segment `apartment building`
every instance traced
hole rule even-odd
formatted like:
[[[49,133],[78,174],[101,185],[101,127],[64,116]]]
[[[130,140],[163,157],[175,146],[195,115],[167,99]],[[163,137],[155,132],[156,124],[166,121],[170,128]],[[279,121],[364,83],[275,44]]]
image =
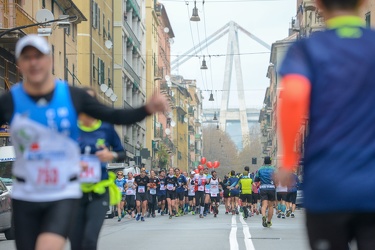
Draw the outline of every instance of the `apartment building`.
[[[138,0],[123,0],[119,1],[114,1],[114,33],[113,38],[114,62],[114,91],[118,99],[114,102],[114,106],[119,108],[132,109],[140,106],[144,104],[146,99],[146,89],[145,70],[146,66],[145,49],[145,12],[144,14],[145,5],[144,1]],[[117,126],[116,129],[123,141],[126,151],[127,157],[126,162],[139,159],[140,151],[144,146],[146,141],[146,123],[143,121],[129,126]]]

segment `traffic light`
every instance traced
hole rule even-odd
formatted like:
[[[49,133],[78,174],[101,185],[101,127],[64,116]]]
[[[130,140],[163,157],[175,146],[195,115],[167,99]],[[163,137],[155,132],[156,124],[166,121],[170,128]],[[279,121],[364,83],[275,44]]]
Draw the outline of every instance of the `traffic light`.
[[[255,165],[257,164],[257,158],[253,157],[252,160],[252,164]]]

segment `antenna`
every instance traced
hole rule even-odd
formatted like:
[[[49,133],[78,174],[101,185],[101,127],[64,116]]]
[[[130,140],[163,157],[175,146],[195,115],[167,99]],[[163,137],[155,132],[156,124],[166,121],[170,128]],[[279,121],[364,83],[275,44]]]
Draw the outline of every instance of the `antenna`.
[[[53,20],[54,20],[54,16],[52,12],[50,10],[46,9],[40,9],[42,10],[38,10],[36,14],[36,21],[39,23],[47,22]],[[49,25],[51,24],[46,24]]]

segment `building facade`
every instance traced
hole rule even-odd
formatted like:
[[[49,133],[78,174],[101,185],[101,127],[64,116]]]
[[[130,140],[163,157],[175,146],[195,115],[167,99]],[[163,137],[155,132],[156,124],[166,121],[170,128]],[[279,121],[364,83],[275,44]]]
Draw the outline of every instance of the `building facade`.
[[[144,46],[145,40],[144,9],[144,2],[139,0],[125,0],[121,1],[114,1],[114,29],[113,41],[114,59],[113,63],[114,73],[114,92],[117,96],[117,100],[114,102],[114,106],[118,108],[132,109],[140,106],[144,104],[146,99],[145,72],[145,66]],[[130,126],[117,126],[116,129],[125,146],[127,158],[125,162],[134,161],[140,157],[140,150],[144,147],[146,138],[146,129],[145,120]],[[141,165],[138,161],[136,165]]]

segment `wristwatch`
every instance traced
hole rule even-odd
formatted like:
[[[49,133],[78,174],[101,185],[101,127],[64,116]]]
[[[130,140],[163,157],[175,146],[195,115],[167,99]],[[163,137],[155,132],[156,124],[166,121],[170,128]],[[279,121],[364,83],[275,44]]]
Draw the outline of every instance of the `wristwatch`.
[[[112,151],[111,154],[112,152],[113,158],[115,161],[118,157],[118,154],[117,153]]]

